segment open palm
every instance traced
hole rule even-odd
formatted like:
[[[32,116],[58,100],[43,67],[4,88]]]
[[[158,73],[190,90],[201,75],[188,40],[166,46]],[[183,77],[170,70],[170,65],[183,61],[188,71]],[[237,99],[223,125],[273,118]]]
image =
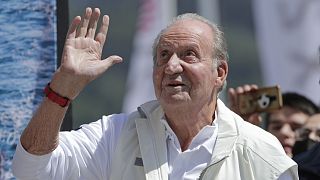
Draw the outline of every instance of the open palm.
[[[95,79],[104,72],[111,66],[114,64],[122,61],[121,57],[117,56],[111,56],[101,61],[101,56],[107,33],[109,24],[109,17],[105,15],[102,20],[101,26],[98,33],[96,35],[97,24],[100,14],[100,10],[96,8],[92,13],[91,8],[87,8],[82,18],[78,16],[74,18],[70,26],[67,34],[60,67],[59,66],[58,72],[62,73],[64,81],[68,81],[69,86],[72,86],[76,95],[91,81]]]

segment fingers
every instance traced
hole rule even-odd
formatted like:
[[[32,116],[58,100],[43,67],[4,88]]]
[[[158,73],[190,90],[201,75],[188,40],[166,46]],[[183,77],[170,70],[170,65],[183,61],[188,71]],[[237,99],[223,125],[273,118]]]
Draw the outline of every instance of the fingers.
[[[258,89],[258,86],[254,84],[248,85],[249,84],[245,84],[245,85],[237,87],[236,89],[236,93],[239,94],[240,94],[256,90]]]
[[[79,28],[77,32],[77,37],[85,37],[87,33],[88,28],[88,24],[89,24],[92,13],[92,9],[88,7],[89,8],[86,8],[85,12],[84,12],[80,26],[77,28]]]
[[[109,16],[105,15],[104,15],[102,20],[102,24],[100,28],[99,32],[96,37],[95,40],[99,42],[101,46],[103,46],[105,42],[108,30],[109,24]]]
[[[68,31],[67,38],[86,37],[90,38],[94,38],[96,32],[97,26],[101,12],[100,12],[99,8],[95,8],[93,12],[92,13],[92,9],[88,7],[85,11],[82,17],[79,16],[75,17],[70,26]],[[97,35],[96,36],[95,40],[99,42],[101,46],[103,46],[105,42],[108,30],[109,24],[109,17],[106,15],[104,15],[102,20],[102,24]]]
[[[100,15],[100,10],[97,8],[95,8],[91,16],[90,22],[89,23],[89,27],[87,31],[86,37],[92,38],[92,39],[94,38],[97,26]]]
[[[251,84],[251,89],[253,90],[257,90],[258,88],[259,87],[255,84]]]
[[[237,112],[237,107],[238,106],[237,102],[238,104],[237,100],[237,96],[236,92],[234,88],[229,88],[228,90],[228,94],[229,104],[230,108],[234,111]]]
[[[246,92],[250,91],[251,89],[250,85],[246,84],[243,86],[243,91]]]
[[[254,84],[248,85],[249,84],[245,84],[245,85],[237,87],[236,89],[232,88],[229,88],[228,91],[228,95],[229,105],[232,110],[237,113],[241,113],[239,111],[239,105],[238,103],[239,99],[239,95],[245,93],[253,91],[258,89],[258,86]]]
[[[70,26],[69,27],[67,35],[67,39],[74,38],[76,37],[76,32],[77,28],[81,21],[81,17],[80,16],[76,16],[72,21]]]

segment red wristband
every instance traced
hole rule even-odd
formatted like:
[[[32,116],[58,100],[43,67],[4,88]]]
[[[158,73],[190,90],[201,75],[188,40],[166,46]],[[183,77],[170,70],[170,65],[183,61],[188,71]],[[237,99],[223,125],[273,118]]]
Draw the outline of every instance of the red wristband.
[[[47,98],[53,102],[56,103],[62,107],[65,107],[69,105],[70,103],[70,99],[66,97],[64,97],[54,91],[50,88],[50,83],[48,83],[44,90],[44,92]]]

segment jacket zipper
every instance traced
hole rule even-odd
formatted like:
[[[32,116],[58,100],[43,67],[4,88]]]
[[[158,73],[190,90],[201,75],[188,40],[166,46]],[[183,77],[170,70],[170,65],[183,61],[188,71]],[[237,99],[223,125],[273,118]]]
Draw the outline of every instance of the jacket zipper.
[[[201,173],[199,177],[199,180],[203,180],[202,179],[204,175],[208,169],[209,168],[214,165],[220,162],[226,158],[227,156],[218,161],[212,164],[211,164],[204,169]]]

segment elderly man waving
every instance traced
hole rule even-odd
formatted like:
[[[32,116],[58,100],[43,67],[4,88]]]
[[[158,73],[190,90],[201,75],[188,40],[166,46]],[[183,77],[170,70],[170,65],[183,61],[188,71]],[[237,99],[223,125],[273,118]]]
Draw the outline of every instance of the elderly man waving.
[[[157,100],[143,104],[132,114],[115,114],[103,117],[98,121],[82,126],[78,131],[64,132],[59,132],[61,123],[70,101],[74,99],[86,85],[108,69],[112,65],[122,61],[119,56],[111,56],[101,61],[101,53],[105,41],[109,23],[108,16],[103,16],[102,25],[99,31],[95,34],[100,13],[99,9],[87,8],[83,17],[76,16],[70,26],[66,39],[61,65],[54,75],[51,82],[46,88],[46,96],[38,110],[23,133],[14,158],[13,167],[14,174],[20,179],[150,179],[217,179],[259,179],[297,179],[297,166],[284,152],[279,142],[275,137],[258,127],[246,122],[226,107],[217,97],[225,82],[228,73],[227,52],[223,34],[215,25],[197,14],[184,14],[179,16],[170,24],[160,32],[154,43],[154,57],[153,78],[154,88]]]

